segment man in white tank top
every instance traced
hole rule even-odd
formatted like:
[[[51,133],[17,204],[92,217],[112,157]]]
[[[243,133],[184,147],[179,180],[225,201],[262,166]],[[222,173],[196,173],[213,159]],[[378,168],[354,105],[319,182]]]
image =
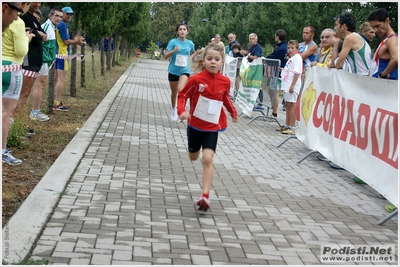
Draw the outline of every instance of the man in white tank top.
[[[332,63],[337,58],[336,64],[332,64],[328,67],[342,69],[345,59],[349,61],[352,72],[358,75],[364,76],[368,76],[371,64],[372,59],[371,50],[368,44],[359,34],[355,32],[356,27],[356,23],[354,18],[349,12],[345,12],[336,18],[335,27],[334,29],[337,36],[344,40],[342,50],[338,55],[337,49],[339,40],[335,41],[332,56]]]

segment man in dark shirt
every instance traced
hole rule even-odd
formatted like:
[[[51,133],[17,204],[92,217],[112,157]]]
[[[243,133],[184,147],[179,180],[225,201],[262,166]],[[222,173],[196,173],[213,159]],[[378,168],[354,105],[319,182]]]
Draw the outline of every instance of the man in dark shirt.
[[[228,46],[229,44],[229,49],[228,53],[230,53],[233,49],[233,47],[231,46],[236,45],[240,43],[236,40],[236,35],[233,33],[229,33],[228,36],[229,43]]]
[[[276,31],[275,38],[275,42],[277,43],[277,47],[276,48],[271,54],[267,56],[267,58],[274,59],[279,59],[280,61],[280,67],[283,68],[285,67],[287,60],[287,53],[288,49],[286,41],[286,32],[282,29],[280,29]],[[277,90],[275,99],[273,107],[272,115],[277,118],[277,112],[279,104],[279,90]],[[284,103],[284,99],[282,103],[283,105]]]
[[[40,2],[31,2],[29,9],[21,18],[25,23],[25,28],[30,28],[35,35],[29,44],[29,49],[28,53],[25,57],[22,66],[24,73],[23,83],[16,111],[20,111],[25,109],[26,102],[36,78],[39,74],[39,72],[43,63],[43,56],[42,43],[47,40],[47,36],[36,17],[34,15],[35,12],[38,11],[41,5]]]
[[[253,33],[252,32],[249,36],[249,41],[251,46],[248,51],[242,49],[240,52],[242,56],[247,56],[247,59],[250,64],[253,60],[263,57],[262,56],[262,47],[256,42],[258,42],[258,38],[257,34]],[[263,102],[263,93],[262,89],[260,89],[258,99],[259,97],[259,102],[255,108],[257,110],[262,110],[265,108],[263,108],[261,103]]]

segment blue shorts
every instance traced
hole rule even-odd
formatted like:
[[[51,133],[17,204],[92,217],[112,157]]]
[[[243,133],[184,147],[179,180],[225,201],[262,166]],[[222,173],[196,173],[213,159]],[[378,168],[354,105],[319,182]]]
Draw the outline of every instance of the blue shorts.
[[[68,60],[66,59],[62,59],[56,58],[56,62],[55,69],[58,70],[63,70],[67,71],[69,69],[68,66]]]

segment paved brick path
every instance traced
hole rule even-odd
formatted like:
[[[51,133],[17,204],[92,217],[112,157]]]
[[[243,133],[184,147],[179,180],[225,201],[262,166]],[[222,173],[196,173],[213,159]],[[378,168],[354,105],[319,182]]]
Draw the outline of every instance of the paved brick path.
[[[34,247],[31,259],[47,259],[54,264],[108,265],[127,264],[185,265],[232,264],[320,264],[320,246],[343,244],[366,245],[394,245],[398,245],[398,221],[397,216],[382,226],[377,226],[376,222],[388,214],[383,208],[388,202],[369,186],[354,183],[352,174],[332,168],[312,155],[300,164],[295,163],[310,150],[299,141],[293,138],[277,149],[278,144],[287,137],[275,131],[277,124],[260,119],[248,124],[249,118],[243,115],[238,125],[229,120],[229,129],[220,135],[215,161],[215,175],[210,196],[212,211],[200,213],[196,211],[195,204],[201,192],[201,179],[202,167],[200,161],[190,162],[187,155],[186,125],[170,121],[170,91],[167,79],[167,62],[159,61],[141,60],[131,71],[70,181],[64,194]],[[278,118],[283,123],[285,114],[280,109]]]

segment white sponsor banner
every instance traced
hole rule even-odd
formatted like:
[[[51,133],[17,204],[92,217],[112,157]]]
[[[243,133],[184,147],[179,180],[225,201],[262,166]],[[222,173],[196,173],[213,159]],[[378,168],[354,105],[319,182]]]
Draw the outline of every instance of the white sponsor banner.
[[[298,122],[297,138],[312,150],[316,150],[335,163],[364,181],[376,190],[397,207],[398,203],[398,81],[379,79],[355,75],[342,70],[314,67],[308,71],[302,94],[295,111]]]
[[[261,87],[263,71],[262,62],[261,58],[254,60],[250,63],[247,61],[247,57],[243,57],[240,69],[240,74],[241,80],[239,90],[235,100],[235,102],[240,110],[246,115],[250,117],[257,99],[259,91]]]
[[[233,97],[234,97],[235,87],[235,83],[237,67],[237,63],[238,59],[227,55],[225,55],[225,61],[223,70],[223,74],[230,79],[230,96]]]

